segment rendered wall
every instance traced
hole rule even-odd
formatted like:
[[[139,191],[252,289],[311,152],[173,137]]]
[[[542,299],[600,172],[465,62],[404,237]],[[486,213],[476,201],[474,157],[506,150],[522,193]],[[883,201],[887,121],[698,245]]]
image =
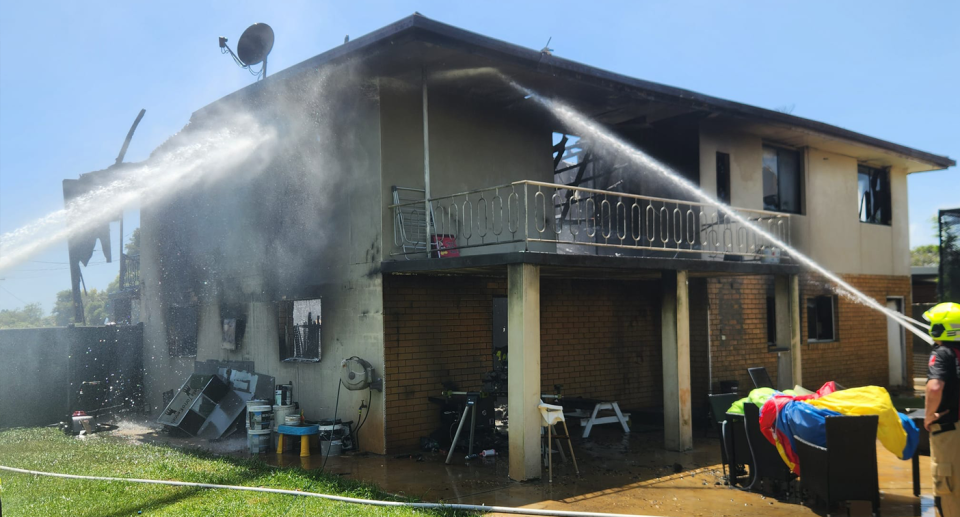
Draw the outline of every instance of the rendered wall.
[[[288,92],[295,101],[264,100],[263,111],[281,123],[281,148],[272,165],[251,183],[224,183],[211,190],[183,195],[190,202],[143,211],[142,293],[145,330],[146,397],[154,413],[162,409],[162,392],[178,388],[193,370],[193,360],[253,361],[256,372],[274,376],[277,383],[294,382],[294,397],[309,419],[333,418],[337,397],[342,359],[357,355],[383,372],[382,290],[379,269],[381,250],[380,131],[376,81],[358,80],[344,85],[322,75],[305,90],[316,97],[296,97],[303,92]],[[197,357],[172,357],[168,352],[164,305],[179,294],[165,289],[164,264],[173,262],[180,252],[196,262],[188,264],[191,295],[200,308]],[[278,300],[307,298],[322,298],[322,360],[318,363],[280,361]],[[360,441],[365,451],[383,453],[383,396],[375,391]],[[234,304],[246,318],[245,336],[237,351],[221,348],[221,305]],[[368,399],[367,391],[344,391],[340,393],[337,417],[356,421],[357,408]],[[302,118],[289,114],[285,110],[300,111]]]
[[[459,92],[451,92],[429,85],[428,97],[431,194],[434,198],[478,189],[498,186],[522,180],[553,181],[551,129],[543,123],[500,105],[484,105]],[[419,76],[406,79],[381,80],[380,110],[382,139],[382,195],[385,200],[392,200],[391,187],[396,186],[424,189],[422,89]],[[395,214],[384,205],[383,216],[385,258],[390,260],[389,250],[395,249],[393,231]],[[461,254],[476,253],[466,248]],[[520,248],[515,245],[497,251]]]
[[[909,275],[909,239],[906,174],[902,168],[891,168],[892,222],[890,226],[861,223],[858,216],[857,159],[812,148],[802,150],[804,166],[803,214],[791,215],[791,237],[794,246],[831,271],[844,274]],[[742,208],[762,209],[762,151],[763,141],[760,137],[706,122],[701,128],[700,180],[703,190],[716,196],[716,152],[729,153],[731,162],[731,205]]]

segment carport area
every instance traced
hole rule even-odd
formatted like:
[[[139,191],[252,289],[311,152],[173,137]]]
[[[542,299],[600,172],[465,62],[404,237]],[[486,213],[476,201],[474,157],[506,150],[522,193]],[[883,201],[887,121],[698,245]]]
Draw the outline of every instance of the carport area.
[[[422,438],[452,439],[453,424],[443,418],[441,394],[448,391],[480,393],[480,400],[494,399],[486,409],[491,420],[500,420],[503,408],[508,417],[507,440],[498,447],[509,451],[509,479],[524,481],[547,476],[542,470],[540,399],[561,392],[560,405],[614,401],[632,414],[633,426],[650,426],[661,450],[681,452],[693,449],[694,405],[704,403],[710,388],[709,322],[706,278],[726,276],[765,275],[776,277],[777,332],[784,334],[782,342],[799,344],[799,308],[796,265],[648,257],[589,256],[522,252],[388,262],[383,263],[386,426],[387,452],[394,454],[420,450]],[[799,346],[787,350],[793,364],[781,378],[781,383],[801,383]],[[580,435],[579,425],[571,425],[571,434]],[[499,357],[507,360],[498,375]],[[487,432],[481,420],[477,433]]]
[[[519,483],[508,480],[509,460],[498,456],[464,462],[461,455],[450,465],[445,465],[443,453],[431,453],[394,456],[332,457],[326,467],[328,472],[375,483],[388,492],[431,501],[454,503],[513,506],[565,510],[668,516],[747,516],[760,515],[777,517],[826,515],[825,508],[802,505],[795,499],[782,500],[772,495],[745,491],[723,485],[718,439],[696,430],[693,450],[685,452],[664,451],[659,428],[639,426],[627,438],[617,427],[599,427],[588,440],[574,439],[581,472],[579,479],[573,472],[572,464],[554,464],[554,482]],[[897,459],[878,445],[882,516],[932,516],[932,496],[913,497],[910,476],[910,462]],[[276,458],[280,465],[318,468],[323,460],[285,455]],[[922,494],[932,494],[928,457],[921,457]],[[868,502],[851,502],[851,516],[871,516]]]

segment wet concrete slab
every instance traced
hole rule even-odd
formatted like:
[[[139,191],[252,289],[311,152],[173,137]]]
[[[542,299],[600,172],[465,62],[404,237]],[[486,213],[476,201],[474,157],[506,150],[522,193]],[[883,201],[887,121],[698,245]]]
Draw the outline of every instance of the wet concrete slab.
[[[675,453],[662,450],[662,436],[659,431],[633,432],[629,436],[612,427],[608,429],[596,429],[589,440],[573,440],[581,473],[578,478],[571,462],[563,463],[557,455],[554,459],[554,480],[549,484],[545,468],[541,480],[522,483],[509,480],[507,458],[502,456],[466,460],[458,453],[451,465],[444,465],[444,454],[414,452],[403,457],[366,454],[334,456],[327,460],[325,471],[349,478],[374,483],[388,492],[420,499],[424,501],[666,516],[740,516],[763,515],[776,517],[826,515],[825,507],[812,508],[792,498],[778,498],[775,494],[748,492],[724,486],[718,439],[697,433],[692,452]],[[878,445],[878,462],[883,515],[887,517],[934,516],[931,495],[918,498],[912,495],[911,462],[900,460]],[[320,469],[325,459],[318,454],[302,459],[297,453],[257,455],[260,459],[281,467]],[[140,439],[177,446],[205,446],[196,440],[168,437],[156,432],[147,432]],[[247,456],[244,440],[228,440],[206,444],[221,453]],[[921,494],[932,494],[928,457],[921,457]],[[851,516],[871,515],[869,503],[852,502]],[[845,514],[847,510],[841,507],[832,514]]]

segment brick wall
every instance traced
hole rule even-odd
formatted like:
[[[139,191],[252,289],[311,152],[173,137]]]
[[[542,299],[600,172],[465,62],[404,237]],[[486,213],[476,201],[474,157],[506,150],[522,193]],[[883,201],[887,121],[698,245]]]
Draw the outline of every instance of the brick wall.
[[[659,282],[626,282],[583,280],[567,280],[543,278],[541,282],[541,376],[542,390],[552,393],[554,384],[562,384],[565,395],[604,400],[616,400],[622,409],[657,407],[663,403],[660,329]]]
[[[803,363],[803,384],[809,389],[818,389],[825,381],[834,380],[845,386],[879,385],[886,386],[888,382],[888,361],[886,317],[874,310],[841,297],[836,299],[837,341],[825,343],[807,343],[806,298],[821,295],[832,295],[833,291],[827,283],[817,276],[804,273],[801,277],[801,336]],[[773,277],[753,276],[708,279],[708,295],[710,303],[710,326],[713,355],[713,382],[730,379],[739,381],[742,392],[754,386],[746,372],[746,367],[765,366],[776,384],[777,380],[777,355],[768,351],[766,319],[766,297],[772,295]],[[902,296],[908,305],[910,301],[910,278],[906,276],[860,275],[845,275],[844,280],[885,305],[887,296]],[[908,338],[907,371],[912,371],[912,355]]]
[[[803,349],[803,380],[806,387],[817,390],[825,381],[834,380],[845,386],[879,385],[885,387],[888,383],[887,323],[885,316],[871,308],[854,302],[844,297],[838,297],[837,316],[838,340],[830,343],[807,343],[807,317],[805,307],[805,299],[812,296],[833,294],[822,278],[806,274],[801,276],[801,341]],[[861,275],[844,275],[843,279],[865,294],[885,305],[887,297],[901,296],[909,308],[911,283],[910,276]],[[911,373],[913,359],[911,340],[907,339],[907,371]]]
[[[772,295],[773,277],[761,276],[740,276],[708,279],[707,285],[710,313],[710,334],[712,354],[713,379],[715,384],[725,380],[734,380],[739,382],[741,393],[754,388],[747,372],[748,367],[766,367],[776,385],[777,379],[777,354],[769,351],[767,335],[767,294]]]
[[[419,437],[428,435],[439,426],[438,406],[428,401],[429,396],[439,396],[446,381],[455,383],[460,390],[480,389],[482,375],[492,368],[492,297],[506,295],[506,282],[502,279],[473,277],[385,276],[384,281],[386,427],[388,452],[418,448]],[[566,395],[618,401],[623,409],[662,406],[662,369],[660,347],[659,283],[557,279],[545,277],[541,279],[541,381],[544,392],[553,392],[553,384],[562,384]]]
[[[439,406],[428,401],[428,397],[439,397],[444,388],[442,382],[454,383],[459,390],[475,391],[480,389],[483,373],[492,369],[492,297],[506,295],[506,280],[469,277],[384,276],[384,334],[385,349],[384,374],[386,405],[386,446],[388,452],[418,448],[420,436],[427,436],[439,426]]]

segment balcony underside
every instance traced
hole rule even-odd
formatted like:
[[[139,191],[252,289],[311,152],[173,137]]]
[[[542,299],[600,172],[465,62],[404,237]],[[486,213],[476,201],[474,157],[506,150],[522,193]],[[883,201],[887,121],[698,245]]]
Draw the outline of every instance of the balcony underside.
[[[452,274],[498,276],[506,275],[506,265],[524,263],[542,266],[541,274],[545,276],[558,276],[574,278],[642,279],[659,278],[661,270],[688,270],[691,277],[710,277],[752,275],[782,275],[799,273],[801,266],[794,264],[769,264],[757,262],[720,261],[683,258],[599,256],[589,255],[569,255],[523,251],[510,252],[454,257],[383,261],[380,270],[385,274],[424,274],[447,275]]]

